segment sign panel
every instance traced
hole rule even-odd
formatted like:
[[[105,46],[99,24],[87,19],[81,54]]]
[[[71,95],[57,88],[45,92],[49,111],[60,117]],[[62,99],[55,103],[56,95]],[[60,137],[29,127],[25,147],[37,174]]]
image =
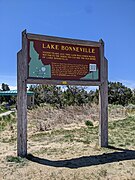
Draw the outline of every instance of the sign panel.
[[[28,78],[40,79],[61,80],[67,80],[88,81],[100,81],[100,56],[99,47],[90,46],[90,45],[65,43],[61,42],[54,42],[46,40],[43,41],[39,40],[28,39]]]

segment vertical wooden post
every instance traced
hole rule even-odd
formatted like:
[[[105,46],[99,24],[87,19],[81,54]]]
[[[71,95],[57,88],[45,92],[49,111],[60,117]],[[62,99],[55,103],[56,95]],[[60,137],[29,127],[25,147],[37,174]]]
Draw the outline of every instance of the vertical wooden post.
[[[27,154],[27,44],[26,31],[23,31],[22,34],[22,50],[17,53],[17,94],[18,92],[17,97],[17,155],[21,157],[25,157]]]
[[[107,59],[104,58],[104,42],[101,40],[100,39],[101,44],[100,51],[101,63],[100,65],[101,69],[100,67],[101,73],[100,72],[101,85],[99,87],[99,99],[100,111],[99,128],[99,146],[102,147],[107,147],[108,145],[108,63]]]

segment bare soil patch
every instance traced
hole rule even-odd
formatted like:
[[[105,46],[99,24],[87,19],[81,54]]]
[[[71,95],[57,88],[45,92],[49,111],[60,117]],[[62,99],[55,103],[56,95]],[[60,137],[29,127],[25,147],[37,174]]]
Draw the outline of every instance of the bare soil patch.
[[[114,119],[117,119],[117,121],[111,119],[109,123],[109,143],[110,147],[106,148],[98,148],[98,123],[91,127],[85,125],[85,119],[90,120],[94,123],[95,121],[90,119],[89,110],[77,107],[65,110],[51,109],[44,111],[44,107],[29,112],[28,137],[28,155],[27,159],[16,159],[16,123],[8,124],[0,133],[0,179],[13,180],[21,179],[22,180],[39,180],[43,179],[48,180],[83,180],[88,179],[109,180],[118,180],[135,179],[135,117],[133,116],[122,118],[124,114],[120,119],[116,118],[116,113]],[[50,125],[50,129],[45,130],[41,129],[38,129],[37,120],[46,120],[51,121],[51,119],[61,121],[53,126]],[[74,119],[69,122],[68,121],[71,117]],[[64,118],[68,123],[64,124]],[[60,119],[58,114],[62,114]],[[77,117],[82,120],[79,121]]]

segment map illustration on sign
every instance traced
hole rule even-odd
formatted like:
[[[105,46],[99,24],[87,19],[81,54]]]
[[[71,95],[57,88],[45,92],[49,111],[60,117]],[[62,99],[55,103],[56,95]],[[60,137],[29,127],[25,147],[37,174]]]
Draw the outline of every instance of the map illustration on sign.
[[[99,75],[100,73],[99,48],[97,47],[80,45],[69,44],[57,42],[44,41],[36,40],[30,40],[29,38],[28,43],[28,78],[41,78],[45,79],[62,80],[71,80],[90,81],[88,80],[95,81],[99,81],[100,77]]]
[[[44,65],[39,57],[38,53],[35,51],[34,46],[34,42],[30,42],[30,57],[31,59],[29,63],[29,75],[30,77],[45,78],[51,78],[51,66],[49,65]]]
[[[81,80],[97,80],[98,78],[99,73],[98,69],[95,71],[90,71],[86,76],[81,78]]]

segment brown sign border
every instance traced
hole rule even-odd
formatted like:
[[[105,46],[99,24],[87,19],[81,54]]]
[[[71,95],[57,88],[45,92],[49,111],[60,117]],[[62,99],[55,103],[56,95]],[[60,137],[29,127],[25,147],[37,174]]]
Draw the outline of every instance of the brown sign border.
[[[99,56],[100,63],[99,80],[56,80],[44,78],[41,78],[27,77],[27,82],[31,84],[40,84],[44,83],[46,84],[63,85],[82,85],[87,86],[85,85],[98,86],[101,82],[101,71],[102,67],[101,63],[102,63],[101,57],[100,48],[102,45],[103,44],[99,41],[100,42],[92,41],[83,40],[73,39],[65,38],[52,36],[42,35],[27,33],[27,40],[35,40],[44,41],[48,41],[54,43],[52,42],[64,43],[74,45],[83,45],[91,47],[98,47],[99,49]],[[27,73],[28,75],[28,71],[27,69]]]

